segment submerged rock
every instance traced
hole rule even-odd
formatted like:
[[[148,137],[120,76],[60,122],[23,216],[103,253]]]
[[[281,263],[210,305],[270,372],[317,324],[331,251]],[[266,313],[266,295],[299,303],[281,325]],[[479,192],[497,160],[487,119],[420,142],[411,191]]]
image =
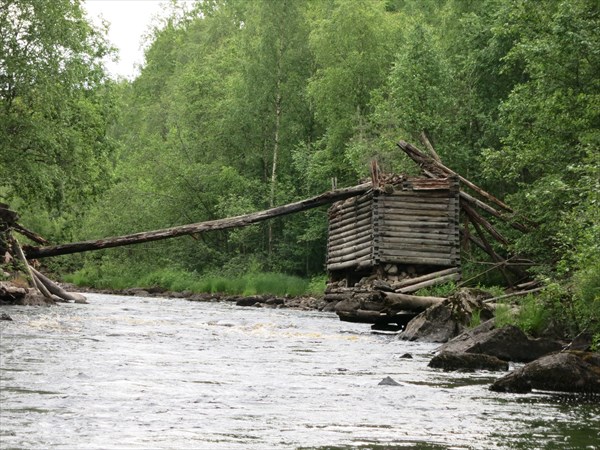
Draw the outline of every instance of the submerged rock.
[[[470,371],[480,370],[499,371],[507,371],[509,367],[508,362],[502,360],[494,356],[476,353],[464,353],[442,352],[434,357],[427,366],[434,368],[439,368],[445,371],[455,371],[459,370]]]
[[[378,385],[393,386],[400,386],[402,385],[390,377],[388,376],[387,376],[378,383]]]
[[[563,344],[557,341],[542,338],[538,339],[529,338],[524,332],[515,326],[509,325],[499,329],[493,328],[495,322],[491,320],[471,330],[468,330],[441,346],[437,351],[459,353],[476,353],[494,356],[505,361],[530,362],[542,356],[563,349]]]
[[[4,313],[3,312],[0,316],[0,320],[7,321],[13,321],[13,320],[8,314]]]
[[[451,297],[419,314],[407,324],[405,331],[400,336],[402,340],[444,343],[463,332],[469,324],[473,316],[477,312],[482,320],[489,320],[493,315],[491,308],[482,302],[485,296],[482,291],[471,289],[461,289]]]
[[[501,392],[526,393],[533,389],[549,391],[592,393],[600,393],[600,354],[590,352],[566,351],[547,355],[520,368],[501,378],[491,385],[490,390]]]

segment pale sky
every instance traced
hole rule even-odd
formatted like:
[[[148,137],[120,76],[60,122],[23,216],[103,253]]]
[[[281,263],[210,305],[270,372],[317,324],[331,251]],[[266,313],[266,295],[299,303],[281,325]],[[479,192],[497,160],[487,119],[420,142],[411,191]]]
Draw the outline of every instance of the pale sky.
[[[119,51],[119,62],[107,61],[106,66],[110,74],[114,77],[122,76],[131,79],[139,72],[135,65],[143,64],[143,35],[148,31],[154,17],[161,14],[166,8],[164,0],[85,0],[83,6],[93,23],[99,24],[100,16],[110,23],[108,37],[110,41]]]

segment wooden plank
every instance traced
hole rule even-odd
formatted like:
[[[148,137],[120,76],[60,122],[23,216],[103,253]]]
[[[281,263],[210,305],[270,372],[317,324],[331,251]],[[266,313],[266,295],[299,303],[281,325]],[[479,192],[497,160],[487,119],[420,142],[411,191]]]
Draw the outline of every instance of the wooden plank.
[[[361,206],[349,208],[333,212],[334,213],[329,213],[329,220],[331,221],[343,219],[352,216],[358,215],[367,211],[370,211],[372,205],[370,201]]]

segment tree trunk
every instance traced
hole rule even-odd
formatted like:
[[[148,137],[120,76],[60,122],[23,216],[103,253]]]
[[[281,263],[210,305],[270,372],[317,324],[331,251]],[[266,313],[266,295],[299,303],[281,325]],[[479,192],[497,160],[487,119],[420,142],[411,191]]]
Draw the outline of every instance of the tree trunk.
[[[243,227],[266,220],[314,208],[365,193],[371,189],[371,182],[360,185],[328,192],[311,198],[266,210],[229,218],[220,219],[158,230],[102,239],[79,242],[53,246],[41,247],[28,246],[24,249],[28,258],[41,258],[89,251],[135,244],[160,240],[209,231]]]

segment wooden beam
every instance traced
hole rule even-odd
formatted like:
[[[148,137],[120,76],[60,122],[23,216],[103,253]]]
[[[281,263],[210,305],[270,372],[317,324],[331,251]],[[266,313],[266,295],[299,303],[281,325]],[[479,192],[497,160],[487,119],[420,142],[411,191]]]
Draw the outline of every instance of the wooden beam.
[[[143,232],[96,240],[91,240],[53,246],[41,247],[27,246],[25,252],[27,258],[41,258],[117,247],[166,239],[210,231],[243,227],[274,218],[314,208],[348,198],[366,193],[371,189],[371,183],[366,183],[357,186],[326,192],[318,196],[266,210],[233,217],[173,227],[159,230]]]

